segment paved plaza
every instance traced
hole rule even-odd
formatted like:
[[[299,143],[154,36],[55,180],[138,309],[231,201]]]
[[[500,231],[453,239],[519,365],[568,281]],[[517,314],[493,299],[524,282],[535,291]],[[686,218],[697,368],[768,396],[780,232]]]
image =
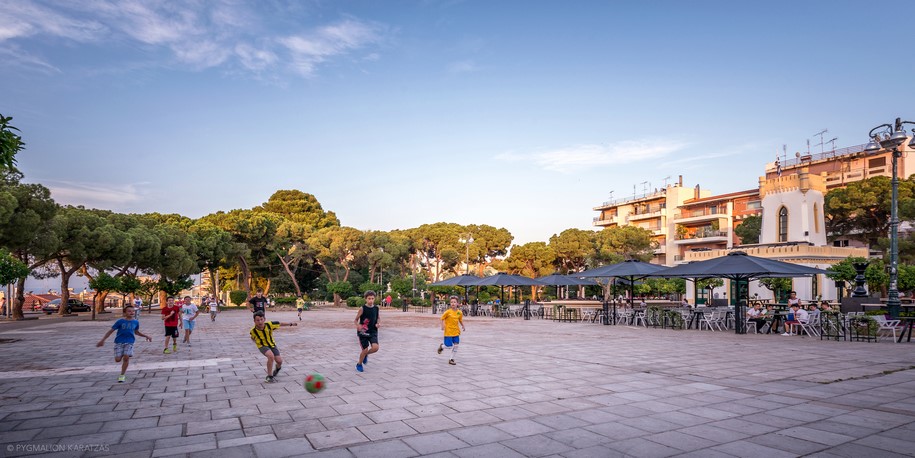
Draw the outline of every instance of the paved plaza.
[[[141,342],[124,384],[116,383],[119,365],[113,362],[112,336],[103,349],[94,346],[113,322],[52,318],[24,323],[0,323],[0,456],[168,456],[271,457],[294,456],[365,457],[495,457],[732,456],[747,457],[832,456],[853,457],[908,456],[915,454],[915,344],[822,341],[810,338],[646,328],[469,316],[455,367],[435,351],[441,336],[437,316],[382,309],[379,353],[372,355],[363,374],[354,370],[358,344],[351,322],[356,310],[327,309],[306,312],[301,326],[277,330],[275,336],[286,362],[276,384],[264,384],[264,360],[248,337],[252,317],[245,311],[223,312],[214,324],[202,314],[192,347],[182,346],[177,354],[162,355],[162,325],[158,315],[142,315],[140,329],[155,337],[153,343]],[[314,371],[330,380],[327,389],[313,396],[302,388],[303,378]],[[295,321],[295,312],[268,312],[268,319]]]

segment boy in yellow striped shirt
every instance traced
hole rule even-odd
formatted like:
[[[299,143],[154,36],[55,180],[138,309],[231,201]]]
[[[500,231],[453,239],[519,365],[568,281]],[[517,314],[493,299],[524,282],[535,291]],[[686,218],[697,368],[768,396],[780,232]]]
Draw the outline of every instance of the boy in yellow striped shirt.
[[[267,373],[266,382],[271,383],[275,381],[275,376],[280,372],[283,361],[278,348],[273,337],[273,330],[283,326],[297,326],[297,323],[281,323],[277,321],[266,322],[265,317],[263,312],[259,311],[254,313],[254,321],[255,325],[250,332],[250,338],[257,346],[259,350],[267,359],[266,369]],[[276,369],[272,368],[276,362]]]
[[[455,359],[460,340],[460,333],[465,330],[462,311],[458,307],[459,298],[456,296],[450,296],[450,308],[443,313],[441,317],[441,328],[444,332],[444,343],[439,346],[437,352],[440,355],[443,351],[443,346],[451,349],[451,354],[449,362],[450,365],[456,365]]]

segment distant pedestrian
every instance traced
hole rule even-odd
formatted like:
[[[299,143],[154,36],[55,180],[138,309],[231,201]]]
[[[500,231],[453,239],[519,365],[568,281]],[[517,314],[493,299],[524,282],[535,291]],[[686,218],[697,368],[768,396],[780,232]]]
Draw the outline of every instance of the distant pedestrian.
[[[266,306],[269,300],[263,296],[264,292],[262,288],[258,288],[256,291],[256,295],[247,301],[249,304],[248,309],[253,313],[262,312],[265,316]]]
[[[391,305],[393,299],[391,295],[390,294],[385,297],[384,302],[385,306],[388,307]]]
[[[219,303],[214,296],[210,295],[206,299],[206,304],[211,320],[211,322],[215,322],[217,315],[219,311]]]
[[[299,321],[303,320],[302,319],[302,313],[304,310],[305,306],[305,302],[304,298],[300,295],[296,298],[296,307]]]
[[[184,336],[183,343],[186,343],[190,348],[191,344],[190,338],[196,325],[196,319],[199,314],[199,309],[192,301],[190,296],[185,296],[184,303],[181,308],[182,318],[182,323],[184,330]]]
[[[179,334],[178,330],[180,309],[175,303],[175,298],[171,296],[167,298],[166,306],[161,308],[162,321],[163,319],[165,330],[165,344],[163,353],[167,354],[170,353],[168,346],[169,338],[172,338],[173,343],[172,352],[178,352],[177,341]]]
[[[250,338],[256,345],[261,353],[267,358],[266,369],[267,376],[265,382],[270,383],[274,382],[277,375],[280,372],[283,362],[280,352],[273,337],[273,330],[283,326],[297,326],[297,323],[287,323],[283,324],[277,321],[267,322],[265,320],[264,314],[260,312],[255,312],[253,316],[255,325],[250,331]]]
[[[444,333],[443,344],[439,345],[437,352],[440,355],[443,351],[443,346],[451,349],[449,364],[456,365],[455,359],[460,341],[460,333],[465,330],[463,322],[463,313],[458,307],[458,296],[450,296],[450,308],[441,315],[441,328]]]
[[[379,310],[374,303],[376,297],[374,291],[369,290],[364,293],[366,304],[360,308],[354,321],[357,331],[357,335],[362,349],[357,360],[356,369],[359,373],[364,371],[364,366],[368,361],[367,356],[378,351],[379,347],[378,342],[378,327],[380,327],[379,316]]]
[[[135,308],[137,320],[140,316],[141,315],[143,302],[141,298],[139,296],[135,296],[133,303],[134,308]]]
[[[117,320],[108,331],[101,340],[97,343],[97,347],[102,347],[105,341],[112,333],[117,332],[114,343],[115,362],[121,362],[121,372],[118,378],[118,383],[123,383],[126,379],[126,371],[128,367],[130,358],[133,356],[133,349],[135,341],[135,334],[143,337],[150,343],[152,338],[139,331],[140,322],[135,317],[136,310],[132,305],[128,305],[123,308],[123,318]]]

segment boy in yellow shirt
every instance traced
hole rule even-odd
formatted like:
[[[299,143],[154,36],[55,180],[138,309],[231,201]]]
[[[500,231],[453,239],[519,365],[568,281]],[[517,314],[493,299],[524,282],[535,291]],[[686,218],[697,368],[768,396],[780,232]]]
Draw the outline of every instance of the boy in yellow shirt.
[[[462,318],[463,314],[458,308],[459,297],[455,296],[450,296],[450,308],[443,313],[441,317],[441,328],[444,332],[444,343],[439,346],[437,352],[440,355],[443,351],[443,346],[451,349],[451,356],[449,362],[450,365],[456,365],[455,359],[460,340],[460,333],[465,330]]]

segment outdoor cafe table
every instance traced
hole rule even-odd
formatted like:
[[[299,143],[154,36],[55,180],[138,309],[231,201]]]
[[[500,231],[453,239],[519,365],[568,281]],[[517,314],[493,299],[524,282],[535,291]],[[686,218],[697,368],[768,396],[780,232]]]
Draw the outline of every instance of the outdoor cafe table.
[[[777,333],[778,331],[778,327],[783,324],[789,312],[783,311],[775,311],[771,317],[772,318],[767,318],[770,322],[769,329],[766,334],[771,334],[773,331]]]
[[[701,321],[704,319],[704,310],[698,309],[692,309],[692,316],[690,317],[687,329],[692,329],[695,322],[695,329],[699,329]]]
[[[906,342],[910,342],[912,335],[912,329],[915,324],[915,317],[908,316],[906,317],[899,317],[899,319],[903,321],[903,325],[904,327],[897,340],[897,343],[902,343],[903,337],[907,335]]]

